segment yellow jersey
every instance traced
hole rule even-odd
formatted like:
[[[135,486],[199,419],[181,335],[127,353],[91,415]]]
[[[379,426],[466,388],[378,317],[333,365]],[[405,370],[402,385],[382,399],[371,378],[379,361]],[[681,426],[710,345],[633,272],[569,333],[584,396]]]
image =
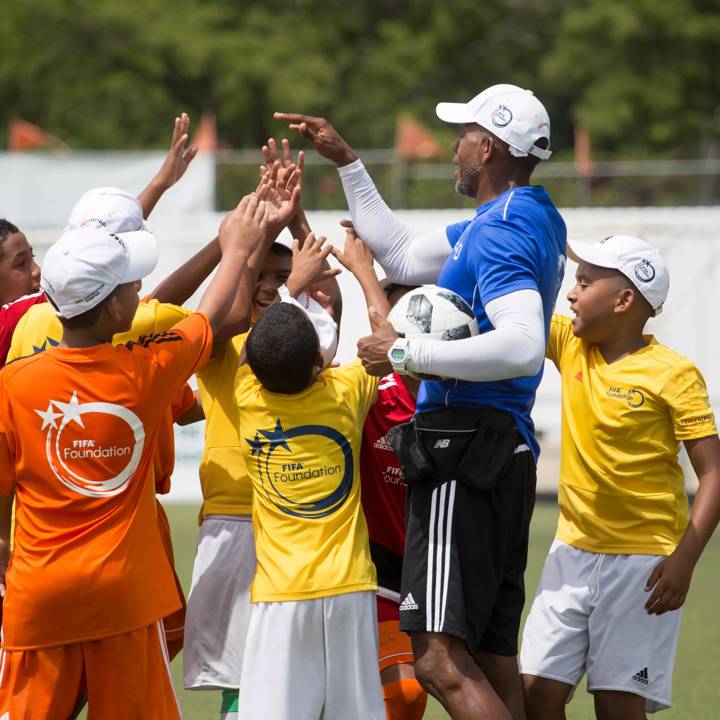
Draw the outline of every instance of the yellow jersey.
[[[326,369],[310,387],[293,396],[266,391],[247,366],[243,365],[237,373],[235,396],[239,412],[239,434],[253,488],[253,515],[257,560],[257,570],[251,589],[252,602],[301,600],[377,589],[376,572],[370,556],[368,534],[360,499],[359,465],[361,438],[365,417],[375,398],[379,379],[367,375],[358,360],[344,367]]]
[[[7,362],[39,352],[59,344],[63,333],[62,325],[48,302],[32,306],[23,316],[14,330]],[[113,337],[113,344],[118,345],[137,340],[140,335],[148,335],[169,330],[174,325],[192,313],[184,308],[168,303],[160,303],[156,299],[139,303],[131,328],[128,332],[117,334]]]
[[[205,434],[205,444],[199,471],[203,497],[201,517],[209,515],[250,515],[252,511],[252,488],[238,434],[238,410],[233,397],[234,381],[248,332],[231,339],[197,374],[200,397],[206,419]]]
[[[711,436],[717,432],[703,377],[692,362],[647,336],[648,345],[617,361],[607,365],[597,346],[575,338],[570,318],[553,315],[547,353],[560,372],[562,387],[561,465],[558,492],[560,515],[556,535],[558,539],[580,549],[600,553],[669,555],[674,551],[686,528],[688,520],[688,502],[684,487],[684,476],[678,461],[679,442]]]

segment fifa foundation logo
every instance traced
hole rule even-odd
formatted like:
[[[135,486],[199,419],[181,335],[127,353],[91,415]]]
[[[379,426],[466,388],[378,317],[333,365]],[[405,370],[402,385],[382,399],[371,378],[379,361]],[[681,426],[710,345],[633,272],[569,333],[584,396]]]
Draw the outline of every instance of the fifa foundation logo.
[[[101,402],[80,403],[75,391],[69,401],[50,400],[46,410],[34,410],[42,421],[41,431],[47,432],[45,448],[48,462],[54,474],[61,483],[76,493],[89,497],[111,497],[123,492],[138,466],[144,445],[144,427],[139,417],[127,408],[113,403]]]
[[[279,418],[274,429],[258,429],[253,438],[244,438],[251,449],[251,456],[255,461],[257,472],[269,501],[285,514],[309,519],[325,517],[334,513],[345,503],[352,489],[354,470],[352,448],[346,437],[330,426],[310,424],[284,429]]]
[[[609,398],[614,398],[626,401],[629,407],[635,409],[640,407],[645,403],[645,395],[639,390],[632,388],[627,389],[615,386],[610,386],[605,396]]]

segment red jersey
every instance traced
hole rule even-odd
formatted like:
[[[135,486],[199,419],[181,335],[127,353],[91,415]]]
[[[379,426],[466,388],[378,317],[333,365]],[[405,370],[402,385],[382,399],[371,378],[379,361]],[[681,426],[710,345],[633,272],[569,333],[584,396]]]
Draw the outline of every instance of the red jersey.
[[[365,513],[368,528],[372,558],[377,568],[379,595],[399,602],[400,583],[405,539],[405,505],[406,487],[400,480],[401,467],[398,458],[387,440],[386,435],[390,429],[411,419],[415,412],[416,406],[415,400],[398,374],[393,373],[381,379],[378,390],[378,397],[368,414],[364,426],[360,460],[363,509]]]
[[[29,308],[34,305],[46,301],[44,293],[40,292],[24,296],[10,303],[4,304],[0,310],[0,367],[2,367],[5,363],[15,328],[22,317]]]

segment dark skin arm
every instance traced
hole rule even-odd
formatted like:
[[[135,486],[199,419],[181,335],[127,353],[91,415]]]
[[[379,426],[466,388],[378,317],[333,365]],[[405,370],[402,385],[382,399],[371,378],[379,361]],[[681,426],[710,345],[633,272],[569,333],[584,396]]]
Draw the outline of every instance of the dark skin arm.
[[[217,265],[221,257],[219,241],[216,237],[186,262],[173,272],[156,287],[148,297],[148,299],[155,299],[162,303],[171,303],[180,306],[188,300]]]
[[[358,281],[363,291],[367,306],[374,308],[382,317],[387,317],[391,309],[390,304],[376,276],[373,262],[374,258],[372,252],[355,233],[354,229],[348,228],[346,232],[346,238],[343,252],[333,246],[332,254],[343,266],[353,274]]]
[[[198,391],[195,391],[195,400],[192,406],[176,420],[176,425],[185,426],[205,419],[204,412],[198,395]]]
[[[680,608],[686,599],[695,566],[720,519],[720,439],[716,435],[696,440],[685,441],[684,444],[699,481],[699,487],[694,501],[688,526],[676,550],[669,556],[660,561],[648,578],[645,589],[650,595],[645,605],[647,613],[659,615]]]
[[[137,198],[143,210],[143,215],[146,220],[164,193],[182,177],[190,164],[197,154],[198,150],[197,146],[186,147],[189,137],[188,132],[190,121],[189,116],[183,112],[180,117],[176,117],[169,151],[163,164],[156,175]]]
[[[248,268],[248,259],[265,237],[267,227],[268,211],[266,203],[252,193],[242,199],[236,209],[227,215],[220,226],[219,241],[222,253],[222,257],[217,271],[196,309],[207,316],[215,337],[221,341],[223,333],[227,333],[227,338],[244,331],[249,325],[250,306],[249,297],[244,315],[239,314],[235,324],[226,322],[226,318],[236,298],[238,285],[238,275],[240,275],[240,286],[250,288]]]

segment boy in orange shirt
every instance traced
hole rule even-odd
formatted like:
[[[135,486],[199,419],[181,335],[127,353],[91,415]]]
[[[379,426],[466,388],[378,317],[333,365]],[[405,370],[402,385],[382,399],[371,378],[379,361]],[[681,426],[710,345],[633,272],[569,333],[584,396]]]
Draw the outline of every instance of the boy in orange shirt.
[[[237,294],[237,273],[249,304],[247,257],[265,236],[266,203],[248,195],[220,227],[223,256],[218,271],[195,312],[171,330],[114,348],[110,343],[113,335],[128,329],[138,303],[137,282],[152,270],[158,258],[153,237],[145,231],[113,235],[97,228],[67,232],[47,253],[41,286],[63,321],[64,333],[60,346],[10,364],[0,372],[0,492],[16,492],[15,544],[7,573],[2,656],[0,663],[0,716],[66,720],[85,694],[88,701],[88,718],[178,718],[180,714],[173,691],[160,619],[180,607],[180,600],[163,547],[157,522],[152,469],[157,433],[169,406],[178,399],[187,378],[209,359],[214,334],[220,329],[230,337],[242,328],[222,326]]]

